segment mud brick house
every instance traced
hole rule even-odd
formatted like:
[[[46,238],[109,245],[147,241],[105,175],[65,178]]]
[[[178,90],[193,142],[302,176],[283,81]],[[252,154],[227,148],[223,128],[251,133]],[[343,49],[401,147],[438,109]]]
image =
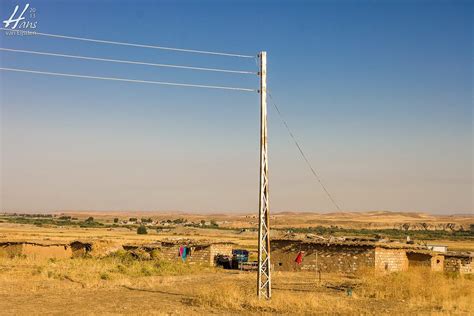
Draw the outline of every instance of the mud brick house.
[[[474,256],[472,253],[456,252],[448,252],[445,254],[444,265],[444,270],[448,272],[453,272],[461,274],[467,274],[474,273],[474,259],[473,261]]]
[[[153,252],[165,259],[183,261],[191,263],[215,265],[215,260],[218,255],[232,256],[232,250],[236,244],[229,242],[209,242],[185,240],[174,240],[172,241],[162,241],[151,244],[139,245],[123,245],[124,250],[133,251],[139,249],[143,250],[149,253]],[[186,255],[184,261],[180,252],[180,248],[186,248]]]
[[[72,258],[72,251],[70,245],[67,243],[35,242],[16,241],[9,242],[0,242],[0,257],[10,257],[23,256],[31,258]]]
[[[118,249],[117,245],[104,241],[85,241],[59,242],[42,240],[42,241],[33,242],[27,241],[16,241],[0,242],[0,256],[14,257],[17,256],[23,256],[31,258],[71,258],[87,256],[99,257],[105,255]]]
[[[275,271],[299,271],[304,270],[350,274],[365,269],[373,269],[377,271],[387,272],[406,271],[411,267],[420,266],[430,267],[434,271],[443,271],[444,261],[444,255],[430,251],[423,247],[398,243],[372,241],[368,240],[341,240],[337,241],[315,240],[275,239],[271,241],[272,264]],[[301,253],[301,259],[299,265],[296,259]]]

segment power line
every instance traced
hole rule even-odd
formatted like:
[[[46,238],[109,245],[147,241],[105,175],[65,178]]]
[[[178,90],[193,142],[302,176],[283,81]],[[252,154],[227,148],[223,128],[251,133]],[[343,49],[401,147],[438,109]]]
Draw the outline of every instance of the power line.
[[[204,88],[216,89],[231,90],[240,91],[255,92],[258,91],[254,89],[234,87],[224,86],[204,85],[196,84],[178,83],[170,82],[152,81],[131,79],[110,77],[103,77],[83,75],[61,73],[51,72],[39,71],[24,69],[12,68],[8,68],[0,67],[0,70],[7,71],[27,73],[40,74],[56,76],[71,77],[90,79],[107,80],[124,82],[141,83],[162,85],[187,87]]]
[[[301,155],[304,160],[310,169],[312,173],[319,183],[330,200],[336,208],[340,211],[340,208],[334,199],[325,186],[320,177],[311,164],[302,149],[302,148],[296,139],[290,128],[272,97],[271,93],[269,91],[268,94],[271,100],[274,107],[287,130],[290,136],[293,140]]]
[[[95,39],[79,37],[45,33],[35,31],[31,31],[32,34],[37,35],[48,37],[75,40],[91,42],[107,44],[127,46],[145,48],[164,50],[173,51],[185,52],[189,53],[204,54],[224,56],[232,57],[249,58],[253,58],[256,56],[238,54],[232,53],[226,53],[220,52],[199,50],[178,48],[159,46],[140,44],[114,41]],[[5,28],[0,28],[0,30],[21,32],[23,31],[17,30],[13,30]]]
[[[228,73],[245,74],[257,74],[256,72],[235,70],[222,69],[218,68],[210,68],[189,66],[168,64],[150,63],[146,62],[123,60],[113,59],[94,57],[73,55],[61,54],[57,53],[43,52],[27,50],[20,50],[16,49],[4,48],[0,47],[0,50],[3,51],[23,53],[41,55],[59,57],[79,59],[110,62],[119,63],[141,65],[159,67],[164,67],[185,69],[205,71],[220,72]]]

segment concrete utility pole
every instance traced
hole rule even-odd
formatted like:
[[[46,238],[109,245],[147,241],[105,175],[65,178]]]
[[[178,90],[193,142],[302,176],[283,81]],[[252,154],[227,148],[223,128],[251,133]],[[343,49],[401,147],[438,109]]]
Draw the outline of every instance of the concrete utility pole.
[[[269,217],[268,182],[268,163],[267,140],[267,110],[266,71],[266,52],[262,51],[259,55],[260,63],[260,96],[261,114],[260,153],[260,179],[259,202],[258,253],[258,268],[257,293],[259,298],[263,296],[268,299],[271,297],[271,282],[270,259],[270,240]]]

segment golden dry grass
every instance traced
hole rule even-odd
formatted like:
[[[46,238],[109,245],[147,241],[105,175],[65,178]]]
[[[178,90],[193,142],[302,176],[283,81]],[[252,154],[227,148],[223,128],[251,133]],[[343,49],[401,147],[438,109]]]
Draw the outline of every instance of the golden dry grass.
[[[83,287],[89,287],[106,286],[126,284],[131,280],[155,276],[183,276],[195,273],[211,272],[215,270],[214,268],[201,265],[195,265],[179,262],[173,262],[158,259],[152,260],[139,260],[131,258],[125,251],[119,251],[105,258],[48,259],[17,257],[12,258],[0,257],[0,277],[4,280],[14,278],[18,280],[24,279],[25,280],[31,279],[47,281],[54,280],[65,280],[79,284]]]
[[[197,314],[340,314],[344,315],[361,314],[447,314],[468,315],[474,307],[474,279],[468,276],[463,277],[417,269],[408,272],[382,275],[367,271],[356,276],[348,277],[332,274],[323,275],[321,282],[316,274],[308,272],[275,272],[273,278],[273,296],[270,301],[257,299],[255,295],[255,273],[244,273],[175,262],[166,262],[159,259],[144,261],[132,260],[122,253],[101,259],[89,258],[46,260],[35,260],[21,257],[0,259],[0,309],[8,314],[29,314],[37,312],[64,314],[72,310],[77,314],[93,314],[99,312],[113,314],[162,314],[184,313]],[[347,294],[350,287],[352,296]],[[74,293],[73,299],[69,293]]]
[[[224,284],[200,287],[192,302],[196,305],[241,312],[258,312],[308,314],[383,314],[392,311],[398,314],[418,313],[443,314],[468,314],[474,309],[474,278],[467,276],[463,277],[450,275],[442,273],[433,273],[425,269],[415,269],[407,272],[383,275],[367,272],[348,282],[341,277],[333,276],[329,282],[317,283],[314,277],[307,279],[310,283],[303,290],[300,282],[298,287],[275,291],[270,301],[256,299],[253,282],[236,282],[232,285]],[[282,279],[295,276],[289,273],[285,273],[276,276],[275,283],[281,285]],[[341,291],[328,291],[328,288],[338,288],[338,284]]]
[[[360,278],[362,283],[358,289],[359,295],[370,298],[402,302],[406,304],[407,308],[421,311],[428,310],[435,312],[454,313],[468,313],[474,309],[474,278],[469,275],[462,276],[440,272],[432,272],[426,268],[413,268],[407,272],[393,273],[385,275],[379,275],[372,273],[366,273]]]

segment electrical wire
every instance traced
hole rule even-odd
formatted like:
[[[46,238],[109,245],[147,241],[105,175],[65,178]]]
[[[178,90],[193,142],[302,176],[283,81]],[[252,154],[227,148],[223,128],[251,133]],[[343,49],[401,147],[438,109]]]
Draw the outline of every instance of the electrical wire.
[[[159,67],[164,67],[185,69],[205,71],[220,72],[228,73],[245,74],[257,74],[256,72],[235,70],[222,69],[218,68],[210,68],[189,66],[168,64],[150,63],[146,62],[123,60],[113,59],[94,57],[62,54],[56,53],[45,52],[26,50],[13,49],[9,48],[4,48],[0,47],[1,52],[2,51],[40,55],[49,56],[60,57],[78,59],[100,61],[119,63],[141,65]]]
[[[91,42],[107,44],[127,46],[145,48],[174,51],[190,53],[203,54],[215,55],[232,57],[249,58],[254,58],[254,56],[231,53],[227,53],[211,51],[188,49],[177,48],[161,46],[149,45],[133,43],[113,41],[96,39],[87,38],[45,33],[34,31],[27,31],[34,35],[38,35],[47,37],[76,40]],[[21,30],[13,30],[5,28],[0,28],[0,30],[22,32]]]
[[[271,100],[274,107],[287,130],[290,136],[294,142],[300,153],[302,157],[310,169],[312,173],[319,183],[328,197],[332,203],[336,208],[336,209],[340,211],[340,208],[322,181],[321,178],[315,170],[309,161],[307,157],[303,151],[302,148],[294,135],[275,102],[270,92],[268,92],[268,94]]]
[[[107,80],[124,82],[141,83],[163,85],[174,86],[189,87],[202,88],[217,89],[230,90],[252,92],[256,92],[256,89],[233,87],[225,86],[203,85],[199,84],[177,83],[172,82],[152,81],[131,79],[110,77],[104,77],[84,75],[71,74],[51,72],[40,71],[24,69],[12,68],[8,68],[0,67],[0,70],[7,71],[28,73],[48,75],[56,76],[71,77],[90,79]]]

